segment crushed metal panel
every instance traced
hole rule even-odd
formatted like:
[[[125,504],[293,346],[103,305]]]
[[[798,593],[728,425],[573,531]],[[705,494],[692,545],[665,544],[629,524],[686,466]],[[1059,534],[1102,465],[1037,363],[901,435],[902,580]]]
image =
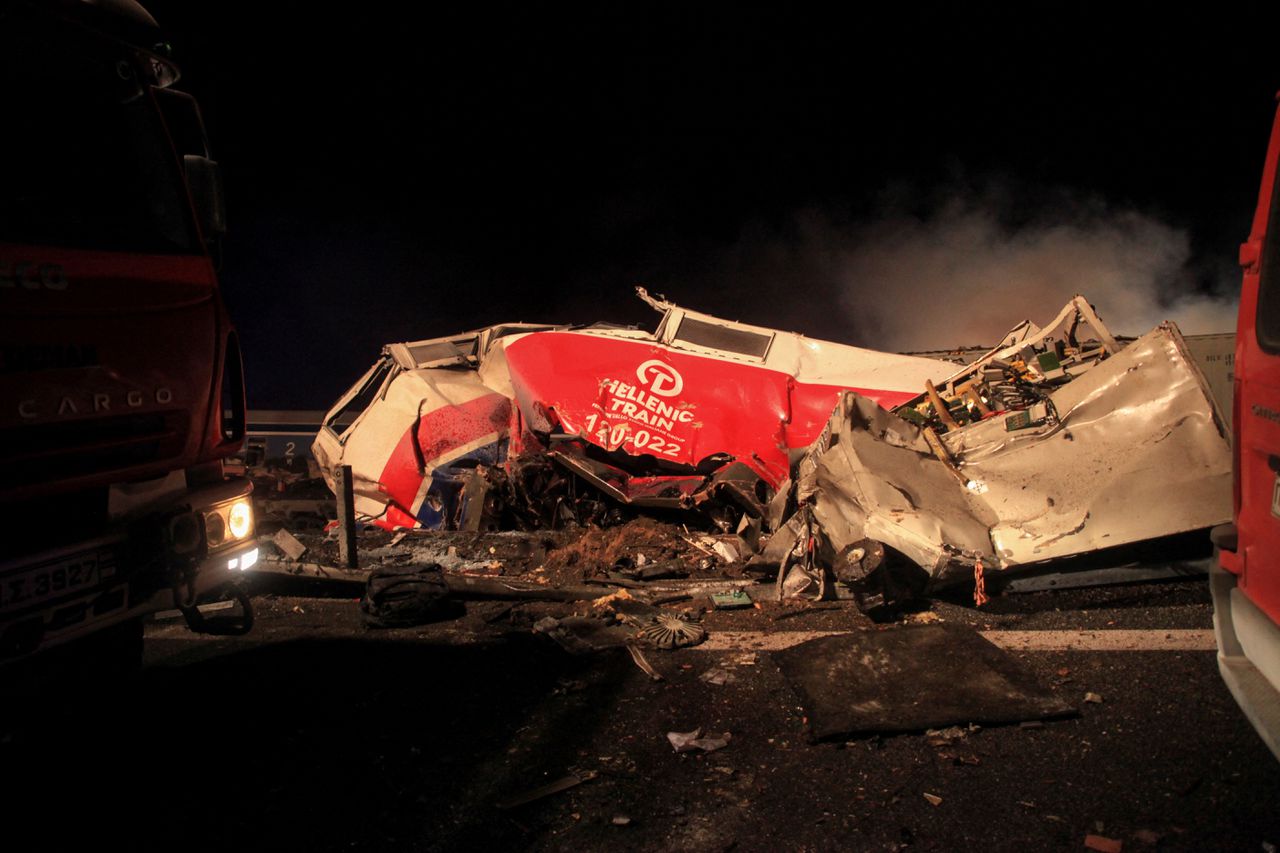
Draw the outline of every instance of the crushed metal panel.
[[[456,503],[465,467],[497,463],[504,459],[510,410],[510,400],[486,387],[473,370],[456,370],[419,370],[403,372],[391,385],[385,397],[369,409],[360,429],[353,432],[345,447],[344,462],[352,465],[357,493],[357,512],[378,518],[373,502],[387,504],[386,521],[397,526],[446,527],[457,510]]]
[[[565,449],[549,451],[548,455],[603,492],[621,503],[644,507],[675,509],[692,505],[693,494],[706,483],[706,478],[700,475],[636,477],[607,464],[593,460],[567,446]]]
[[[842,400],[812,458],[801,464],[797,495],[809,497],[811,513],[833,554],[871,538],[900,551],[936,579],[971,570],[977,560],[989,567],[1035,563],[1212,526],[1230,516],[1231,461],[1225,431],[1202,376],[1191,361],[1175,326],[1165,324],[1051,393],[1060,421],[1009,433],[1000,414],[946,433],[936,447],[930,447],[925,430],[848,393]]]
[[[1201,373],[1194,366],[1175,326],[1166,323],[1050,395],[1061,423],[1032,430],[1007,433],[998,417],[943,436],[944,442],[1000,520],[992,529],[992,540],[1003,566],[1035,562],[1212,526],[1230,517],[1231,461],[1225,430]]]
[[[443,527],[462,510],[458,503],[468,470],[478,464],[496,464],[505,458],[511,407],[510,400],[485,385],[475,370],[464,367],[401,370],[359,416],[355,424],[339,438],[323,428],[313,448],[327,483],[332,487],[332,475],[339,465],[351,465],[357,513],[390,527]]]
[[[864,398],[851,394],[844,397],[833,416],[828,450],[817,459],[809,479],[799,487],[812,494],[812,514],[836,554],[864,539],[873,539],[894,548],[932,574],[940,573],[953,559],[962,558],[969,564],[976,558],[994,559],[988,528],[997,520],[977,495],[962,487],[930,448],[920,428],[877,407]]]

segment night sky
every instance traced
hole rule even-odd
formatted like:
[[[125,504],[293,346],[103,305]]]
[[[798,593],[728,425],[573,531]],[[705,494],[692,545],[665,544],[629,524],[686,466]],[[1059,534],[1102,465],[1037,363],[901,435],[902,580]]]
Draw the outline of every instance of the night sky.
[[[701,311],[873,347],[876,331],[836,301],[893,298],[873,283],[842,280],[784,248],[815,220],[826,234],[855,233],[886,214],[925,217],[956,194],[984,198],[1009,228],[1081,205],[1136,211],[1190,237],[1191,263],[1178,288],[1217,291],[1247,229],[1280,80],[1280,29],[1256,7],[1219,4],[1193,16],[1164,5],[1122,13],[1104,5],[1028,4],[996,12],[908,3],[839,15],[772,8],[527,5],[520,7],[357,3],[331,13],[313,5],[146,2],[172,39],[187,89],[199,99],[228,196],[230,230],[223,249],[222,282],[243,339],[252,408],[324,408],[373,361],[382,343],[436,336],[502,321],[653,323],[655,315],[631,294],[637,283]]]

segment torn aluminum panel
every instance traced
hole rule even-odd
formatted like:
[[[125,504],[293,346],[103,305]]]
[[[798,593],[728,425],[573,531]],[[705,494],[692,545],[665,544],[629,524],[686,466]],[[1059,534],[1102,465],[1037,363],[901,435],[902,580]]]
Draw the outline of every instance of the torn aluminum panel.
[[[1008,431],[1004,412],[941,435],[882,410],[854,394],[844,395],[821,439],[798,469],[797,495],[807,501],[769,545],[768,555],[784,567],[798,540],[812,536],[810,548],[841,578],[857,581],[875,569],[866,544],[877,541],[905,556],[935,584],[953,577],[972,577],[976,567],[1007,569],[1209,527],[1230,517],[1231,458],[1225,427],[1205,382],[1174,324],[1164,324],[1047,395],[1058,416],[1038,426]]]
[[[949,362],[877,352],[723,320],[651,298],[641,290],[639,295],[664,315],[656,332],[601,326],[574,328],[512,324],[434,340],[389,345],[378,363],[328,414],[313,451],[329,483],[336,465],[352,465],[359,513],[389,527],[449,528],[480,523],[473,500],[487,500],[475,472],[500,469],[527,497],[551,480],[533,461],[547,459],[616,502],[636,506],[694,508],[709,500],[729,502],[753,518],[761,517],[777,486],[788,478],[791,460],[820,434],[839,395],[851,389],[888,407],[910,399],[927,379],[938,379],[955,371]],[[536,490],[515,481],[531,471],[542,478]]]

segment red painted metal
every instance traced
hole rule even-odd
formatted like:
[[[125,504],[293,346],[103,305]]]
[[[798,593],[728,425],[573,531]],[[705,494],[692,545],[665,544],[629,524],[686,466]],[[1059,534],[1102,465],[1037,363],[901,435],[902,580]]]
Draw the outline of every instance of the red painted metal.
[[[1259,343],[1257,332],[1260,279],[1264,250],[1280,245],[1273,232],[1268,239],[1268,231],[1280,228],[1280,222],[1272,222],[1280,147],[1280,111],[1273,126],[1251,230],[1240,252],[1243,275],[1234,367],[1234,394],[1235,520],[1238,537],[1238,550],[1221,554],[1221,566],[1239,576],[1239,589],[1274,621],[1280,622],[1280,518],[1272,509],[1280,477],[1277,463],[1280,459],[1280,354],[1266,353]],[[1280,273],[1280,259],[1269,259],[1276,266],[1275,273]],[[1269,285],[1280,286],[1280,280]]]
[[[13,438],[0,451],[0,459],[7,470],[24,470],[38,463],[40,452],[49,473],[34,481],[13,475],[0,482],[0,500],[24,499],[150,477],[224,457],[237,448],[218,446],[218,366],[222,364],[231,324],[219,297],[214,269],[206,255],[151,255],[0,244],[0,264],[16,293],[4,302],[3,335],[9,359],[54,357],[50,346],[71,345],[76,352],[56,354],[76,362],[62,369],[34,369],[32,364],[15,363],[0,372],[0,397],[9,402],[0,413],[0,428]],[[110,430],[91,428],[103,419],[162,415],[165,421],[155,428],[173,436],[161,442],[162,451],[149,455],[119,455],[129,463],[81,466],[58,463],[58,453],[88,459],[121,437]],[[36,438],[75,432],[76,442],[28,441],[20,437],[29,433]]]
[[[519,408],[537,429],[575,434],[603,449],[696,467],[714,456],[727,455],[744,463],[774,488],[788,476],[788,450],[808,447],[825,426],[843,386],[802,383],[785,373],[750,363],[710,358],[647,343],[569,332],[543,332],[522,338],[506,346],[506,357]],[[914,392],[853,388],[888,407],[911,398]]]

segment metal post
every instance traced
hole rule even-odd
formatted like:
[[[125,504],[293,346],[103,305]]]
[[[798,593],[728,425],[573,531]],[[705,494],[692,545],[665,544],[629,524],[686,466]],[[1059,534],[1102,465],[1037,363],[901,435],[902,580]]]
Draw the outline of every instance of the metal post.
[[[336,473],[335,486],[338,519],[339,549],[339,561],[341,566],[352,569],[358,568],[358,562],[352,476],[351,466],[345,465],[339,467]]]

